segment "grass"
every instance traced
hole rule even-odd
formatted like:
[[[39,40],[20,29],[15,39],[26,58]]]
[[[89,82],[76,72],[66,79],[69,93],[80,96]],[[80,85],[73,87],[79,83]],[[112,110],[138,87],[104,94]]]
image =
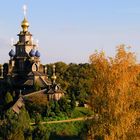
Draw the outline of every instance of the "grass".
[[[57,138],[57,140],[61,139],[59,140],[63,139],[61,140],[65,139],[66,140],[65,138],[72,140],[80,140],[80,136],[79,136],[84,130],[83,131],[85,124],[85,122],[69,122],[69,123],[53,124],[47,124],[45,125],[47,129],[50,133],[50,138],[51,136],[56,138],[52,140],[56,140]]]
[[[86,130],[86,126],[85,128],[87,122],[85,121],[77,121],[75,122],[60,123],[54,124],[44,124],[44,125],[46,128],[48,132],[49,136],[49,140],[81,140],[81,135],[85,134]],[[76,107],[73,111],[70,117],[67,116],[63,114],[59,116],[56,116],[49,118],[50,117],[44,118],[44,121],[57,120],[65,120],[69,119],[74,118],[84,117],[93,115],[93,113],[90,109],[82,107]]]
[[[59,116],[54,115],[53,117],[46,117],[42,118],[42,121],[51,121],[64,120],[73,119],[74,118],[85,117],[93,115],[93,111],[90,110],[90,109],[83,107],[76,107],[72,112],[70,116],[65,115],[67,114],[60,113]]]
[[[73,112],[72,111],[71,118],[73,118],[84,117],[93,115],[93,110],[92,112],[89,108],[81,107],[76,107]]]
[[[71,122],[55,124],[45,124],[45,125],[47,129],[50,133],[50,137],[49,140],[81,140],[81,137],[79,136],[83,135],[86,130],[85,129],[86,121],[79,121],[75,122]],[[76,107],[73,111],[70,118],[65,117],[68,119],[73,118],[75,118],[84,117],[93,115],[93,113],[90,109],[83,107]],[[59,116],[58,119],[58,120],[62,119],[66,118],[64,117],[60,118]],[[55,121],[57,118],[58,117],[55,117]]]

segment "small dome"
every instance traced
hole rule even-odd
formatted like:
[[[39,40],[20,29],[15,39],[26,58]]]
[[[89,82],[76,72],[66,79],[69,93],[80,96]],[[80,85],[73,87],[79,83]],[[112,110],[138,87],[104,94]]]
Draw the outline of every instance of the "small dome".
[[[21,28],[22,27],[24,32],[26,32],[28,30],[29,24],[26,18],[25,17],[21,24]]]
[[[35,56],[36,52],[33,48],[29,53],[30,56],[33,57]]]
[[[35,54],[36,57],[40,57],[40,52],[37,50]]]
[[[9,51],[9,56],[12,57],[16,56],[15,55],[15,53],[13,49],[11,49],[10,53]]]

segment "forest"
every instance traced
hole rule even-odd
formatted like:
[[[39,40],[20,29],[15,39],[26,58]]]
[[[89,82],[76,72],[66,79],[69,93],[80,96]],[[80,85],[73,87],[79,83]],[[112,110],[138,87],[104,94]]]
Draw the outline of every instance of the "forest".
[[[48,73],[48,78],[51,78],[52,72],[52,65],[56,65],[56,74],[57,78],[56,82],[61,85],[62,88],[65,92],[65,96],[58,101],[49,101],[44,97],[36,95],[30,98],[27,97],[25,101],[25,106],[22,107],[20,113],[16,114],[11,110],[11,106],[16,102],[17,98],[15,94],[11,92],[11,86],[7,84],[0,84],[0,140],[6,139],[9,140],[69,140],[136,140],[140,139],[140,65],[136,59],[136,55],[123,45],[118,46],[116,49],[116,53],[114,57],[107,57],[103,51],[100,52],[96,51],[89,57],[89,63],[82,63],[78,64],[74,63],[67,64],[63,62],[58,62],[51,64],[46,64]],[[45,122],[57,120],[64,120],[81,117],[85,118],[93,115],[92,119],[86,119],[83,121],[55,124],[44,124],[41,122]],[[35,86],[36,91],[40,89],[37,84]],[[85,107],[86,104],[89,107]],[[31,123],[35,123],[32,126]]]

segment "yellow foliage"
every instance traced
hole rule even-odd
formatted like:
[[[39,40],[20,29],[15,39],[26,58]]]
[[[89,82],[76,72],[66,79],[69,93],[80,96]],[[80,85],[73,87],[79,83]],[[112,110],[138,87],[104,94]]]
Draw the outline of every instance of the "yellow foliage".
[[[92,127],[93,133],[96,135],[100,135],[104,136],[105,140],[127,140],[127,135],[130,130],[135,123],[139,115],[139,110],[136,110],[135,107],[136,102],[140,102],[140,81],[139,77],[140,71],[140,65],[136,63],[136,59],[135,54],[125,50],[124,45],[122,45],[117,48],[117,52],[115,56],[116,57],[109,57],[111,58],[106,57],[104,53],[102,52],[95,52],[94,54],[90,56],[90,61],[94,68],[96,74],[94,75],[93,79],[93,83],[90,101],[92,109],[97,113],[98,117],[98,118],[97,122],[93,122],[98,125],[98,128],[94,129],[94,124]]]

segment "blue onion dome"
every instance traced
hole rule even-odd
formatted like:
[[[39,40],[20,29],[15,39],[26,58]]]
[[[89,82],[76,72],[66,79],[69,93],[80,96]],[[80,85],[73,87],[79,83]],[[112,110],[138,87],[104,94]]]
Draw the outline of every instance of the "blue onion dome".
[[[36,52],[34,49],[31,49],[31,51],[29,53],[30,56],[33,57],[35,56]]]
[[[13,49],[11,49],[10,53],[9,51],[9,56],[12,57],[16,56],[15,55],[15,53]]]
[[[40,57],[41,55],[39,51],[37,50],[35,54],[36,57]]]

